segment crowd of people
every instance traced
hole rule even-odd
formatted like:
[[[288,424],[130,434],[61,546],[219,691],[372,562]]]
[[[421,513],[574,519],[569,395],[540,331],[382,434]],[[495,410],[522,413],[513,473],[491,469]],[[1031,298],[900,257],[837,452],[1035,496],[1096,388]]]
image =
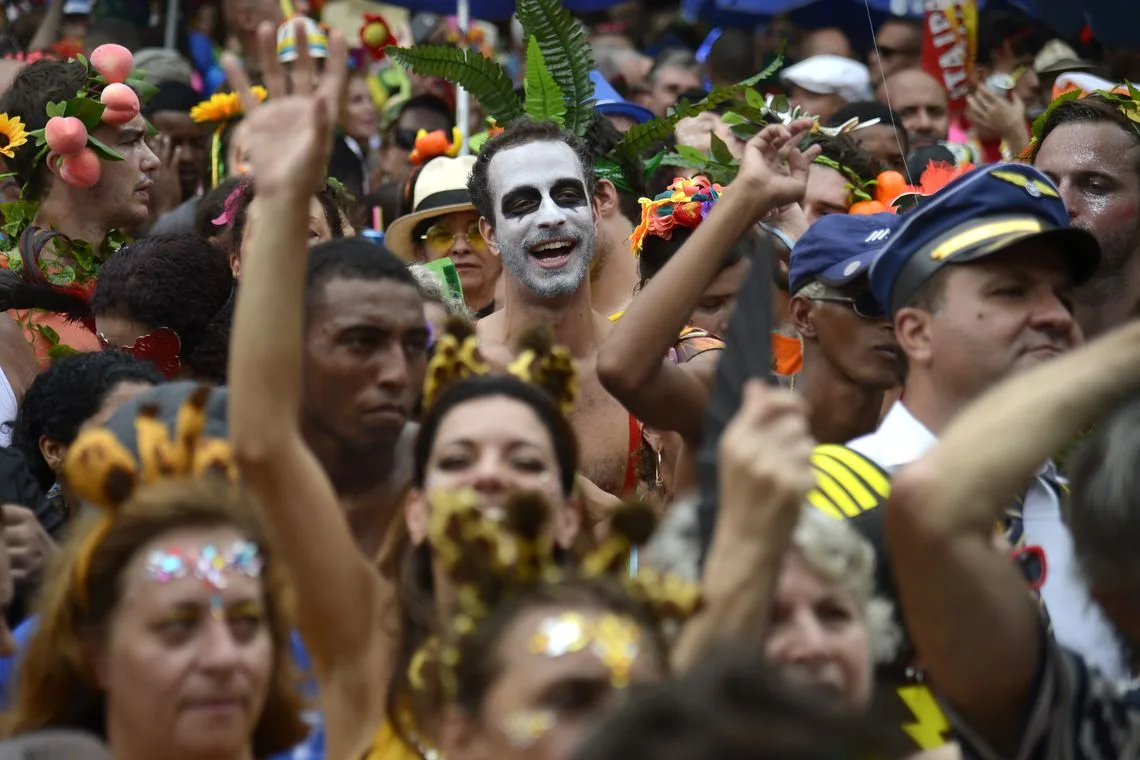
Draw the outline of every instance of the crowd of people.
[[[709,27],[671,6],[632,2],[576,17],[556,0],[520,0],[511,23],[473,22],[331,0],[325,6],[256,0],[192,1],[171,27],[146,4],[52,0],[10,6],[0,39],[0,159],[5,163],[0,294],[0,755],[138,760],[696,760],[705,758],[1128,759],[1140,753],[1140,499],[1140,92],[1140,56],[992,2],[977,20],[967,93],[948,88],[921,20],[891,15],[867,29],[798,28],[783,16],[751,30]]]

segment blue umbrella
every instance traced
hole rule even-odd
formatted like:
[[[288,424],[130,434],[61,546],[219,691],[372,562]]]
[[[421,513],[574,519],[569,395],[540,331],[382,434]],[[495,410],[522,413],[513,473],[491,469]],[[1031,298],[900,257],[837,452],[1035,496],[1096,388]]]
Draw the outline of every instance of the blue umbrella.
[[[426,12],[441,15],[454,15],[462,19],[466,13],[466,17],[490,21],[502,21],[510,18],[515,10],[515,0],[385,0],[386,4],[406,8],[414,12]],[[563,0],[562,5],[574,13],[589,13],[602,10],[620,1],[618,0]]]

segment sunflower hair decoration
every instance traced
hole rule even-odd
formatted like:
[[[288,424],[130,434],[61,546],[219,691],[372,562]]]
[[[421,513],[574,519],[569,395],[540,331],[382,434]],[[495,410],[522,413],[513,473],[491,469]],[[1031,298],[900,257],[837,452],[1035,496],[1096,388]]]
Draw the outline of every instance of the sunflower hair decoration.
[[[408,677],[415,688],[429,690],[433,682],[441,684],[447,698],[454,698],[458,687],[456,673],[467,641],[491,612],[509,601],[545,587],[566,583],[615,580],[629,597],[644,606],[657,626],[664,627],[669,621],[683,621],[700,607],[699,585],[643,569],[631,575],[628,569],[631,550],[647,542],[657,524],[652,508],[638,503],[625,504],[614,513],[611,536],[576,567],[558,564],[550,530],[551,510],[541,496],[526,493],[513,496],[502,513],[482,511],[475,493],[434,491],[429,497],[433,506],[428,539],[456,591],[454,615],[443,637],[431,637],[413,657]]]
[[[245,116],[238,92],[229,93],[216,93],[191,109],[190,116],[195,123],[215,125],[210,144],[211,186],[217,186],[225,172],[225,160],[222,147],[222,136],[230,123]],[[268,95],[264,87],[255,86],[250,90],[259,102],[264,102]]]
[[[143,486],[172,479],[189,478],[208,473],[219,473],[236,484],[238,473],[227,441],[203,436],[206,420],[206,407],[211,391],[209,386],[201,385],[194,389],[180,407],[172,438],[165,423],[159,419],[159,408],[155,405],[142,405],[134,422],[138,454],[137,459],[109,428],[93,428],[81,433],[69,449],[65,463],[66,481],[82,499],[98,508],[101,514],[100,522],[86,537],[79,550],[75,568],[75,584],[81,603],[87,603],[86,579],[92,556],[106,534],[119,509]]]
[[[570,415],[577,395],[577,377],[574,359],[565,347],[555,345],[550,331],[543,327],[533,327],[524,332],[519,344],[520,354],[508,367],[508,374],[523,382],[543,388],[555,399],[564,415]],[[422,402],[425,411],[435,404],[445,391],[456,383],[471,377],[492,374],[492,368],[482,357],[474,327],[470,322],[460,317],[452,317],[447,320],[443,333],[434,343],[434,352],[427,366]]]
[[[666,191],[652,199],[644,198],[640,199],[642,211],[641,221],[629,238],[631,250],[636,256],[641,252],[645,238],[651,235],[670,241],[674,227],[695,229],[708,215],[724,190],[720,185],[712,183],[702,174],[691,178],[676,178]]]

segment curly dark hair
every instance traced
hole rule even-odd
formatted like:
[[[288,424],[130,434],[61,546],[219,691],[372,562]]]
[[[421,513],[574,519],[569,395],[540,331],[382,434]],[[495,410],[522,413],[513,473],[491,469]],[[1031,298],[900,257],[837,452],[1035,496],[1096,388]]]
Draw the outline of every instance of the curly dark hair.
[[[644,164],[638,156],[616,158],[610,155],[614,148],[623,139],[623,134],[604,116],[595,112],[590,122],[584,139],[595,159],[610,158],[620,166],[630,190],[626,191],[618,188],[619,205],[623,215],[635,226],[639,223],[641,212],[639,200],[647,195]]]
[[[642,286],[655,276],[663,268],[688,240],[695,230],[684,228],[675,228],[669,240],[653,235],[647,235],[644,240],[642,250],[638,258],[638,268]],[[753,231],[748,231],[731,245],[721,268],[726,269],[746,258],[752,259],[761,244],[761,237]]]
[[[851,171],[865,182],[870,182],[887,168],[882,161],[857,144],[849,135],[830,136],[821,133],[806,136],[801,144],[801,149],[805,150],[813,144],[820,144],[822,156],[832,160]]]
[[[98,412],[108,394],[121,382],[160,384],[165,380],[156,368],[119,350],[70,355],[56,361],[36,378],[25,394],[12,430],[12,445],[24,454],[31,473],[43,489],[48,490],[57,479],[41,453],[39,442],[42,436],[67,446],[74,442],[83,423]]]
[[[1133,122],[1113,103],[1098,94],[1061,103],[1050,111],[1041,131],[1040,139],[1033,144],[1031,160],[1035,162],[1041,146],[1050,134],[1059,127],[1067,124],[1086,123],[1105,123],[1117,125],[1140,146],[1140,133]],[[1132,167],[1140,174],[1140,160]]]
[[[495,220],[494,205],[490,189],[489,166],[498,152],[536,142],[563,142],[571,148],[578,158],[583,171],[587,191],[592,197],[596,182],[592,153],[587,144],[575,136],[562,130],[559,126],[551,122],[541,122],[523,118],[516,120],[507,126],[503,132],[487,141],[479,153],[467,185],[472,202],[479,214],[489,220]]]
[[[104,264],[98,279],[92,305],[94,314],[130,319],[152,330],[165,327],[174,331],[181,338],[181,363],[191,370],[193,378],[224,385],[226,381],[229,337],[232,324],[236,285],[226,255],[202,237],[186,234],[167,234],[144,238],[115,252]]]
[[[315,196],[321,205],[330,228],[333,238],[343,238],[353,216],[356,202],[343,188],[339,183],[327,181]],[[240,252],[248,220],[248,212],[254,197],[253,179],[243,178],[230,191],[240,190],[240,194],[235,198],[232,218],[226,239],[230,253]]]
[[[81,63],[39,60],[21,69],[6,92],[0,95],[0,111],[12,117],[20,116],[26,131],[31,132],[44,128],[49,118],[46,112],[48,103],[68,100],[85,87],[86,73]],[[32,200],[39,200],[47,190],[47,171],[42,163],[37,166],[35,159],[39,149],[33,139],[14,149],[15,157],[7,162],[21,184],[27,184],[26,197]]]

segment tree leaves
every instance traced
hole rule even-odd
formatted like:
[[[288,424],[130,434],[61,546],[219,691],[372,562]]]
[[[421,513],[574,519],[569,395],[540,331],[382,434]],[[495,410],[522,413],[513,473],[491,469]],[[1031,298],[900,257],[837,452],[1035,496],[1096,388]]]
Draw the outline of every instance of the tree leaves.
[[[457,83],[475,97],[488,114],[500,124],[506,124],[522,115],[523,105],[515,93],[512,82],[500,64],[485,57],[477,50],[464,50],[449,46],[436,46],[421,45],[410,48],[390,46],[385,50],[391,58],[401,65],[420,75],[438,77]]]
[[[676,124],[683,119],[698,115],[711,110],[735,98],[742,97],[747,98],[746,91],[775,74],[782,64],[782,58],[778,56],[770,65],[754,76],[733,85],[715,87],[704,99],[694,104],[682,100],[667,117],[655,119],[649,122],[631,127],[622,141],[614,150],[625,155],[636,156],[670,137]]]
[[[526,34],[536,40],[547,69],[561,91],[567,103],[564,128],[580,137],[585,134],[593,114],[594,86],[588,75],[595,65],[592,51],[580,26],[558,0],[517,0],[516,15]]]
[[[529,39],[526,58],[525,97],[524,105],[527,116],[536,121],[550,121],[564,127],[567,110],[563,92],[550,74],[540,50],[536,37],[532,35]]]

